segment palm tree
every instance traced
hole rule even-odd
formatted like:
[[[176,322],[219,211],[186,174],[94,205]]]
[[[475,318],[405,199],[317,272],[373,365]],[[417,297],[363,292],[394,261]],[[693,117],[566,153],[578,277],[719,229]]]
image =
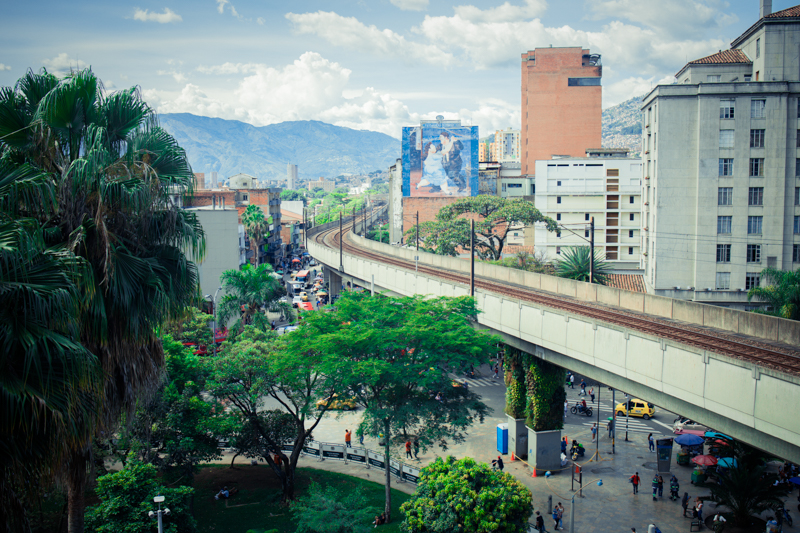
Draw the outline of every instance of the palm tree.
[[[256,205],[248,205],[242,216],[242,222],[250,238],[252,246],[255,250],[255,266],[259,267],[259,247],[266,233],[268,233],[269,225],[261,208]]]
[[[591,255],[589,246],[582,246],[578,247],[570,247],[562,250],[562,257],[556,264],[556,276],[587,282],[590,282],[590,257]],[[595,249],[593,256],[594,266],[594,270],[593,283],[606,285],[608,281],[608,273],[611,267],[608,263],[604,261],[601,254]]]
[[[223,273],[220,279],[222,287],[225,293],[220,303],[218,315],[220,323],[226,324],[236,316],[236,323],[230,328],[235,332],[241,331],[244,325],[253,324],[262,328],[266,327],[265,318],[263,314],[259,312],[261,306],[266,305],[269,309],[285,292],[281,280],[272,275],[273,270],[270,264],[263,264],[256,267],[246,264],[239,270],[228,270]]]
[[[107,94],[90,69],[73,72],[61,81],[46,73],[29,72],[14,87],[0,91],[0,147],[3,159],[15,168],[27,163],[52,179],[56,207],[52,216],[40,218],[48,244],[70,252],[85,262],[87,274],[78,280],[81,305],[76,316],[77,333],[82,344],[94,357],[103,382],[97,392],[87,389],[83,392],[99,406],[97,417],[74,412],[68,422],[76,433],[63,466],[68,492],[68,524],[70,533],[83,532],[83,498],[93,434],[113,431],[121,413],[135,408],[137,398],[157,385],[164,362],[163,349],[154,330],[193,301],[197,293],[197,267],[183,254],[186,249],[199,258],[204,252],[204,233],[195,215],[174,206],[169,194],[192,193],[193,175],[184,152],[167,132],[158,126],[157,119],[136,88]]]
[[[761,272],[761,276],[768,285],[752,287],[748,292],[748,302],[754,298],[768,304],[771,309],[766,311],[758,311],[771,315],[793,320],[800,320],[800,268],[796,271],[783,271],[768,267]]]

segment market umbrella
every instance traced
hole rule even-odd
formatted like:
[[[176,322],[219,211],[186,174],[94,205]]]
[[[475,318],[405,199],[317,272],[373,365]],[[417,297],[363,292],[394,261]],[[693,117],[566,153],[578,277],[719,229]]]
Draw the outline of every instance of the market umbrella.
[[[727,468],[734,467],[738,464],[735,458],[726,457],[726,458],[719,459],[717,463],[717,466]]]
[[[791,483],[798,485],[800,485],[800,477],[794,477],[787,480]]]
[[[300,262],[300,260],[296,258],[295,257],[292,261],[293,263],[296,262]]]
[[[317,293],[320,296],[327,296],[328,294],[328,293],[324,291],[321,291]]]
[[[705,466],[709,466],[716,465],[718,461],[716,457],[708,455],[698,455],[691,459],[695,464]]]
[[[707,438],[720,438],[725,439],[732,440],[732,438],[724,434],[717,432],[711,431],[707,431],[704,436]]]
[[[681,434],[674,439],[676,443],[682,446],[693,446],[701,444],[705,441],[703,438],[699,436],[691,434]]]

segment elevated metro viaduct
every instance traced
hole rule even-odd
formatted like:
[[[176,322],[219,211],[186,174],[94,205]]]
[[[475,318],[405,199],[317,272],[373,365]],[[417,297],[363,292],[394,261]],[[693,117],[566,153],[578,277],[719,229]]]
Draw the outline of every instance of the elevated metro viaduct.
[[[503,337],[507,344],[683,415],[782,458],[800,464],[800,330],[799,322],[707,305],[632,292],[476,262],[476,301],[481,312],[478,324]],[[331,290],[343,280],[392,295],[422,295],[460,296],[469,294],[469,262],[459,258],[440,256],[367,240],[347,231],[353,224],[344,224],[345,233],[340,256],[337,222],[309,230],[308,248],[313,257],[327,266]],[[637,325],[627,325],[619,316],[640,319]],[[546,303],[536,302],[536,295],[546,297]]]

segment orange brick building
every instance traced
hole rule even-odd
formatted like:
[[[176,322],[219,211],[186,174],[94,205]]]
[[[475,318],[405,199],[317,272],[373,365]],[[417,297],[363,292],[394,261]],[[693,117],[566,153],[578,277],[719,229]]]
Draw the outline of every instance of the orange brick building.
[[[584,156],[587,149],[601,146],[602,127],[601,118],[602,88],[600,84],[602,73],[600,56],[580,47],[540,48],[522,54],[521,77],[521,95],[522,127],[520,144],[522,175],[535,175],[535,161],[550,159],[555,155]]]

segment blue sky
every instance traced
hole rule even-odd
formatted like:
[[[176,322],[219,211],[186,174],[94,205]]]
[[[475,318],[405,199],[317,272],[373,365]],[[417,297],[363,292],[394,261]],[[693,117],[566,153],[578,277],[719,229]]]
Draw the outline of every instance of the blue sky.
[[[239,120],[259,126],[287,120],[318,120],[359,129],[371,129],[399,137],[401,127],[440,114],[480,125],[482,136],[495,129],[520,126],[520,54],[529,49],[548,46],[582,46],[602,55],[604,108],[645,92],[657,83],[668,83],[685,62],[723,49],[758,18],[759,0],[526,0],[492,1],[388,0],[275,2],[271,0],[158,0],[75,3],[31,0],[6,4],[0,28],[0,86],[13,85],[27,68],[64,72],[71,67],[90,65],[109,89],[139,85],[150,104],[161,112],[183,112]],[[773,11],[790,7],[798,1],[773,0]]]

